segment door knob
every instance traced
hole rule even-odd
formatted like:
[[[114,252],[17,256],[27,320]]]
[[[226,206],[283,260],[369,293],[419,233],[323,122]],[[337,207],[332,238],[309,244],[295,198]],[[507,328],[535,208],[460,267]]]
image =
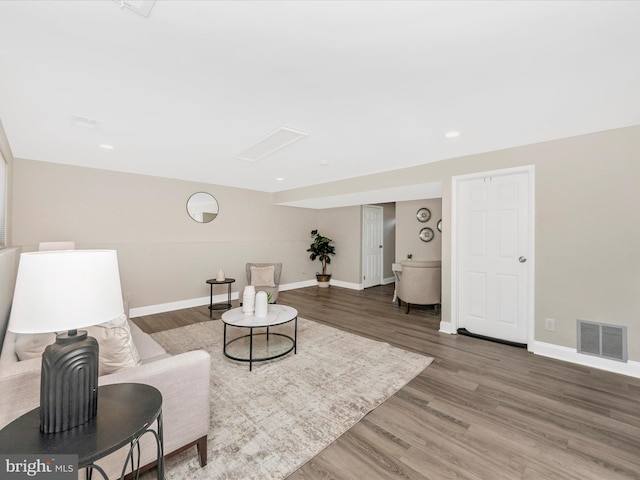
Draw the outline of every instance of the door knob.
[[[521,263],[525,263],[527,261],[526,257],[522,256],[519,257],[519,262]]]

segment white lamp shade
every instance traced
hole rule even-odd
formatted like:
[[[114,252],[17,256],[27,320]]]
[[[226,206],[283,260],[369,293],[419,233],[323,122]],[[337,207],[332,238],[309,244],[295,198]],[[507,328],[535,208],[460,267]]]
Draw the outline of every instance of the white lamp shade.
[[[77,250],[73,251],[50,251],[21,253],[8,330],[17,333],[39,333],[72,330],[97,324],[112,320],[123,313],[123,306],[120,279],[116,252],[112,250]]]

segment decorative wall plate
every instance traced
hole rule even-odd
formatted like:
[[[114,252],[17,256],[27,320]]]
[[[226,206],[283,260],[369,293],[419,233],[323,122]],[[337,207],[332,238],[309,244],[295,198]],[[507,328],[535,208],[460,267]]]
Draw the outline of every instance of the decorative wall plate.
[[[434,232],[431,228],[425,227],[420,230],[419,236],[422,241],[427,242],[428,242],[432,240],[434,236]]]
[[[423,222],[427,222],[431,217],[431,213],[429,209],[427,208],[420,208],[417,212],[417,217],[418,221]]]
[[[437,223],[437,227],[438,231],[442,232],[442,220],[440,219]]]

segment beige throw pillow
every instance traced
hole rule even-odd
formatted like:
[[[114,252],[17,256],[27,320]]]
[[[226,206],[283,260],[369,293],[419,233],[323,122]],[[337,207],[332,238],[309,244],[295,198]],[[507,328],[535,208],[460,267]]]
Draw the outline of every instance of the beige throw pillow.
[[[16,355],[20,361],[24,361],[34,358],[41,357],[46,347],[55,342],[56,334],[54,333],[43,333],[39,334],[16,334],[14,346]]]
[[[99,346],[99,375],[109,374],[123,368],[140,364],[140,358],[132,338],[128,322],[124,314],[106,323],[86,328],[88,335],[97,339]],[[46,333],[42,334],[16,334],[15,348],[16,354],[21,361],[42,356],[46,347],[55,342],[56,333]]]
[[[275,267],[271,266],[262,267],[250,266],[251,276],[251,285],[256,286],[262,286],[275,287],[274,277]]]
[[[100,358],[99,367],[99,375],[103,375],[111,373],[123,368],[139,365],[141,363],[141,359],[133,341],[128,321],[125,314],[124,314],[109,322],[87,328],[88,334],[97,339],[99,346],[99,354]]]

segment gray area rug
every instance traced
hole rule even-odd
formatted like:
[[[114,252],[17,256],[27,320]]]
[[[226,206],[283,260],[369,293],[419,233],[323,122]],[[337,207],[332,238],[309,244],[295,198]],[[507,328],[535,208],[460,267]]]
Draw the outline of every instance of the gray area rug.
[[[227,359],[222,353],[222,321],[211,321],[152,334],[153,338],[172,354],[198,349],[207,350],[211,355],[211,420],[208,439],[208,464],[200,469],[194,452],[183,453],[167,461],[166,478],[170,480],[195,479],[283,479],[304,464],[375,408],[405,385],[431,363],[433,359],[300,318],[298,322],[298,347],[296,356],[292,353],[276,360],[254,364],[253,371],[249,372],[248,364]],[[278,327],[283,334],[293,332],[293,323]]]

